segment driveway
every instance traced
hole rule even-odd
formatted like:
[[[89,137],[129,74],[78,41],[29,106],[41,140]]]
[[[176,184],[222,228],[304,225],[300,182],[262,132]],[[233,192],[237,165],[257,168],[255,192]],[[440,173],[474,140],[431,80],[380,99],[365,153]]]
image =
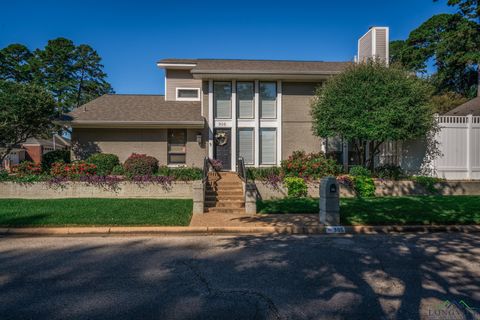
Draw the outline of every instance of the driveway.
[[[480,236],[472,234],[439,234],[417,235],[320,236],[154,237],[78,237],[0,238],[0,319],[460,319],[472,319],[480,316],[474,308],[480,308]]]

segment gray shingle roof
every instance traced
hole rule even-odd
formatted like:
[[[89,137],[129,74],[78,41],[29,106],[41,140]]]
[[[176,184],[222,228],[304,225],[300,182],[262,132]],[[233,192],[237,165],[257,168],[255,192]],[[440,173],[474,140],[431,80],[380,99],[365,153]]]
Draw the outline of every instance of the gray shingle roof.
[[[107,94],[89,102],[67,114],[62,120],[72,124],[93,123],[104,123],[157,124],[204,124],[204,119],[201,115],[201,105],[199,101],[189,102],[191,101],[165,101],[164,96],[156,95]]]
[[[211,59],[162,59],[157,63],[172,64],[195,64],[191,71],[194,74],[215,73],[230,74],[234,73],[271,74],[295,74],[299,75],[322,74],[332,74],[344,71],[352,62],[335,62],[313,61],[274,60],[245,60]]]
[[[445,115],[456,116],[465,116],[471,114],[474,116],[480,116],[480,97],[475,97],[477,98],[472,99],[450,111],[445,114]]]

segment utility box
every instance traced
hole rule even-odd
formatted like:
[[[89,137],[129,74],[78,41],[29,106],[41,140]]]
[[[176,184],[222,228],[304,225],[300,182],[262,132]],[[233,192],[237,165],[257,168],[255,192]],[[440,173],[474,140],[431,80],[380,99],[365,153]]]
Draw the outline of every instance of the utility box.
[[[339,194],[339,185],[335,177],[328,177],[321,179],[320,184],[319,205],[320,213],[320,222],[325,225],[329,226],[336,225],[340,225],[340,217]]]

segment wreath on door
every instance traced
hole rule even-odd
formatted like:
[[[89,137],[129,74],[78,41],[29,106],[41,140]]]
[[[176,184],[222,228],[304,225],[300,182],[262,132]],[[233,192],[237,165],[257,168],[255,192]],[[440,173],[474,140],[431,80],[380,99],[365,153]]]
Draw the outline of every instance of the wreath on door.
[[[222,131],[218,132],[214,136],[216,144],[220,146],[226,145],[228,140],[227,133]]]

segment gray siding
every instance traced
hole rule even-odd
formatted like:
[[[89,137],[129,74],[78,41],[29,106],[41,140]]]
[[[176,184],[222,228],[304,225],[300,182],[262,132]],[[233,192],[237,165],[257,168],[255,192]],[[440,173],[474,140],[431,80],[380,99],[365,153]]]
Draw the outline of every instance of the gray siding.
[[[386,29],[376,29],[376,57],[380,58],[382,60],[386,60],[387,56],[387,34]]]
[[[309,152],[317,152],[321,151],[321,139],[313,135],[312,130],[312,119],[310,113],[312,99],[316,89],[322,83],[312,83],[284,82],[282,85],[282,159],[286,159],[291,155],[293,151],[302,150]]]
[[[166,96],[167,100],[172,101],[176,100],[176,88],[201,88],[202,84],[202,80],[197,79],[193,79],[192,75],[189,70],[183,70],[167,69],[165,72],[165,80],[167,83],[166,91],[167,89]]]
[[[359,48],[358,57],[359,61],[364,61],[369,58],[372,57],[372,36],[373,30],[369,30],[365,35],[364,37],[359,40]]]

